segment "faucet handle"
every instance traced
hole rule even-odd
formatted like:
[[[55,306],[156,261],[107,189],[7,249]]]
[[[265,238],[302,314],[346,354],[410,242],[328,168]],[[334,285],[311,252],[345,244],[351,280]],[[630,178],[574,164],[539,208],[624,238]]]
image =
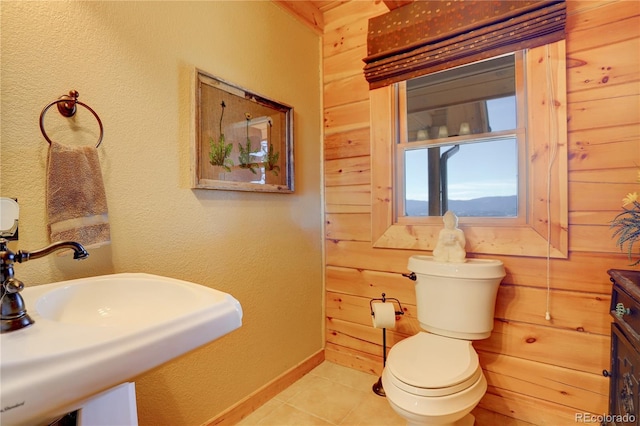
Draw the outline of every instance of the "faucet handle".
[[[24,284],[19,280],[9,276],[2,284],[0,290],[0,333],[6,333],[18,330],[29,326],[35,322],[27,313],[24,300],[19,293],[23,290]]]
[[[24,283],[21,281],[15,278],[11,277],[6,280],[3,284],[3,285],[5,292],[10,294],[13,293],[17,293],[21,292],[24,288]]]

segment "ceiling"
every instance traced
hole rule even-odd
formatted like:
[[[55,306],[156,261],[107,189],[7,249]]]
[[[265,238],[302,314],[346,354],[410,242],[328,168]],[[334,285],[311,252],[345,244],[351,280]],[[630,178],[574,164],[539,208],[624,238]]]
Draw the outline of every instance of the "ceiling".
[[[337,1],[333,0],[335,1],[306,1],[311,4],[315,7],[322,12],[327,12],[325,11],[330,10],[344,3],[346,3],[346,1]]]
[[[325,1],[315,0],[272,0],[307,25],[317,33],[323,34],[324,28],[324,13],[350,1],[348,0],[329,0]],[[415,0],[383,0],[386,6],[391,10],[412,2]]]

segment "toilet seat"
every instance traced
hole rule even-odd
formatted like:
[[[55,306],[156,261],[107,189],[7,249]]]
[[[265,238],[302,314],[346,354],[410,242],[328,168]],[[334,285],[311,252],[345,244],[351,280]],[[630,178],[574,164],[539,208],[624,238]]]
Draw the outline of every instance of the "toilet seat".
[[[425,332],[421,332],[399,342],[393,346],[388,356],[386,367],[389,371],[389,378],[395,386],[409,393],[421,396],[433,397],[449,395],[465,390],[476,383],[482,375],[482,370],[479,364],[478,356],[470,341],[448,338]]]

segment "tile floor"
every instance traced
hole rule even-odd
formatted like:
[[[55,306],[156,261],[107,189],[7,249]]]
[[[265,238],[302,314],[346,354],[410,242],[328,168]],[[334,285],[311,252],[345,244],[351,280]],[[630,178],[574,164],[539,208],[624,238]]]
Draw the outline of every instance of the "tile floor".
[[[341,425],[371,425],[384,426],[388,425],[399,426],[406,424],[391,408],[385,398],[375,395],[371,389],[379,377],[325,361],[324,362],[283,391],[239,423],[243,426],[252,426],[257,425],[274,426]]]

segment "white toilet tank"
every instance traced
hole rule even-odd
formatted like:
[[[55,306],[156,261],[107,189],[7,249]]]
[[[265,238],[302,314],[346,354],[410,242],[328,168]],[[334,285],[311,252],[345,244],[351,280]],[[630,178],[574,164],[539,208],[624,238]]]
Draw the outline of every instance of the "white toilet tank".
[[[437,262],[430,256],[416,256],[409,257],[408,269],[416,274],[415,288],[419,322],[426,331],[443,336],[468,340],[477,340],[489,337],[492,330],[497,292],[501,281],[505,274],[504,266],[500,260],[477,259],[467,258],[464,263]]]

